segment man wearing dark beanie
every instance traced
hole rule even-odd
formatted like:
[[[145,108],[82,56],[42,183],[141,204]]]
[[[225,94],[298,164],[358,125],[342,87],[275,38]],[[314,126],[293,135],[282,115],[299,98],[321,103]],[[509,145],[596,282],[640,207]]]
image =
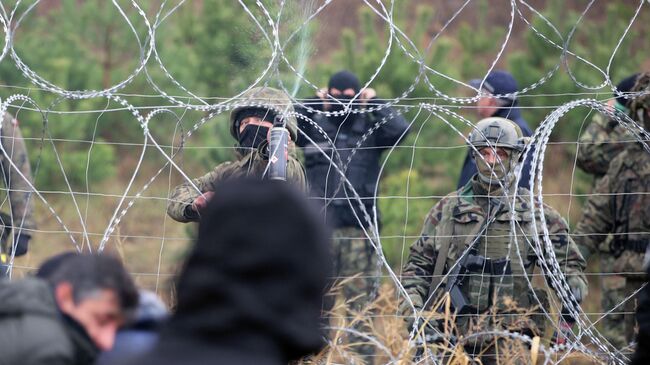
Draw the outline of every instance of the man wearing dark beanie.
[[[378,261],[378,256],[363,229],[370,227],[357,200],[351,198],[354,194],[329,159],[344,173],[346,178],[359,196],[366,212],[372,216],[375,211],[379,214],[375,206],[375,194],[379,180],[381,155],[401,142],[407,133],[409,125],[393,108],[384,106],[384,102],[376,98],[376,91],[371,88],[361,89],[361,83],[356,75],[348,71],[341,71],[330,77],[327,89],[319,90],[316,98],[304,101],[302,105],[296,106],[297,112],[303,114],[307,119],[298,118],[299,127],[311,140],[302,137],[297,140],[297,145],[303,147],[307,180],[310,186],[311,196],[321,204],[326,214],[327,221],[334,229],[333,249],[334,253],[334,277],[344,280],[342,287],[343,295],[351,310],[347,317],[353,318],[355,312],[363,312],[372,301],[378,288],[381,271]],[[366,344],[366,338],[349,335],[349,342],[363,345],[355,346],[349,350],[364,355],[366,362],[372,361],[374,347]],[[363,323],[354,329],[364,332]],[[380,108],[371,112],[361,110]]]
[[[219,186],[220,195],[211,200],[199,225],[198,238],[179,277],[177,285],[178,301],[176,311],[162,331],[159,343],[145,356],[134,360],[131,364],[184,364],[191,365],[218,364],[241,365],[245,364],[280,365],[318,351],[324,344],[320,323],[323,295],[330,272],[329,237],[318,216],[305,197],[289,184],[275,181],[241,180],[225,182]]]
[[[587,173],[594,176],[593,187],[595,187],[609,169],[610,162],[628,146],[636,141],[635,136],[616,121],[612,120],[600,113],[594,113],[591,121],[579,138],[579,147],[576,160],[577,166]],[[600,275],[599,280],[601,288],[601,312],[607,312],[621,303],[625,298],[625,278],[617,275]],[[622,328],[623,315],[622,310],[616,310],[603,318],[604,327],[602,331],[608,340],[620,349],[627,344]],[[627,114],[630,100],[624,97],[633,87],[639,74],[637,73],[624,78],[616,87],[617,91],[606,105]],[[598,256],[600,261],[599,272],[604,273],[612,273],[615,259],[609,248],[612,237],[607,237],[598,248]],[[586,247],[579,247],[586,260],[595,253]]]

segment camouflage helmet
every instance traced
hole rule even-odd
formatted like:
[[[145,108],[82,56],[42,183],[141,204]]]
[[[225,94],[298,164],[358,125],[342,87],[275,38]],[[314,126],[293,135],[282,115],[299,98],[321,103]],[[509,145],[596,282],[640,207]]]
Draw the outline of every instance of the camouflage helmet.
[[[629,103],[630,107],[630,117],[641,124],[645,124],[645,128],[650,128],[650,119],[647,114],[650,110],[650,72],[646,72],[639,74],[635,84],[630,91],[632,93],[637,93],[642,94],[634,97]]]
[[[252,108],[257,109],[267,109],[271,110],[277,114],[290,113],[294,112],[293,104],[286,93],[277,89],[269,87],[257,87],[249,90],[241,96],[240,106],[233,109],[230,114],[230,127],[231,135],[238,140],[239,130],[239,122],[236,117],[241,111]],[[291,136],[292,140],[296,141],[297,135],[297,124],[295,115],[292,115],[286,119],[286,126]]]
[[[519,126],[509,119],[498,117],[490,117],[481,120],[476,124],[469,136],[469,143],[477,149],[484,147],[501,147],[514,150],[518,152],[523,152],[525,145],[525,140]]]

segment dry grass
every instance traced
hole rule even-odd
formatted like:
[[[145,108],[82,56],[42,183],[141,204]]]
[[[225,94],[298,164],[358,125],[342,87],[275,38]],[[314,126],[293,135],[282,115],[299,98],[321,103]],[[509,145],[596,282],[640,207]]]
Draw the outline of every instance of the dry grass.
[[[417,363],[414,359],[418,348],[413,341],[409,341],[405,322],[398,312],[398,299],[392,286],[384,285],[379,292],[378,298],[361,312],[354,312],[349,309],[348,305],[338,294],[335,306],[328,314],[331,329],[329,333],[329,345],[320,353],[302,361],[298,364],[368,364],[357,352],[361,346],[373,344],[375,349],[374,364],[384,364],[392,362],[399,365],[433,363],[424,359]],[[449,301],[441,300],[432,311],[425,314],[429,321],[438,320],[441,324],[446,337],[437,343],[427,344],[427,350],[433,355],[443,360],[442,364],[451,365],[477,364],[474,358],[467,353],[462,345],[448,340],[452,334],[457,334],[454,315],[450,312]],[[487,350],[497,354],[499,365],[520,364],[545,364],[544,354],[539,345],[548,346],[548,340],[538,337],[533,338],[531,344],[515,338],[496,337],[486,337],[484,342],[493,344]],[[605,362],[583,353],[575,352],[570,354],[562,353],[552,353],[549,362],[567,365],[587,365],[604,364]],[[499,323],[500,319],[494,312],[476,317],[476,327],[458,336],[461,342],[473,334],[481,332],[487,322]],[[366,330],[363,332],[376,341],[356,342],[349,342],[347,328],[359,328],[361,323]],[[508,310],[519,313],[517,321],[510,326],[516,326],[530,317],[530,310],[517,309],[514,302]],[[422,325],[419,331],[425,331],[426,325]],[[504,329],[509,327],[501,323]]]

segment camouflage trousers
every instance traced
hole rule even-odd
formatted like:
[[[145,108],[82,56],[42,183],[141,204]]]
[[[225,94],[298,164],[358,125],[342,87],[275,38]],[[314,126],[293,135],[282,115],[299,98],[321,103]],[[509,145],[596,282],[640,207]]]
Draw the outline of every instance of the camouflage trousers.
[[[333,245],[335,284],[340,289],[340,293],[346,304],[345,316],[347,317],[346,323],[351,323],[351,328],[362,333],[369,333],[372,316],[370,305],[375,298],[379,287],[381,270],[378,264],[378,257],[370,241],[365,235],[362,229],[354,227],[337,228],[333,233]],[[363,358],[366,364],[371,364],[374,353],[374,345],[369,344],[366,338],[352,334],[347,335],[350,344],[360,344],[351,346],[351,352],[355,352]],[[360,312],[361,316],[356,317]]]
[[[599,277],[601,289],[601,312],[605,313],[611,311],[602,320],[602,328],[601,333],[605,336],[608,341],[618,349],[622,349],[634,340],[636,298],[633,298],[621,304],[627,297],[631,295],[642,285],[642,281],[631,280],[622,276],[610,274],[614,272],[613,265],[615,259],[612,254],[600,252],[600,272],[604,274]]]

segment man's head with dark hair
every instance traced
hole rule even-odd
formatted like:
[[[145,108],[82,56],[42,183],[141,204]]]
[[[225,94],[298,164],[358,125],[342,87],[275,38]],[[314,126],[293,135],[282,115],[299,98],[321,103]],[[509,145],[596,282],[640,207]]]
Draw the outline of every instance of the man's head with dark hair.
[[[304,356],[319,349],[323,344],[320,328],[320,312],[331,263],[327,230],[315,209],[310,206],[305,196],[295,190],[288,184],[277,181],[241,180],[227,182],[218,187],[219,196],[212,200],[199,226],[198,240],[179,278],[177,311],[170,321],[168,333],[176,336],[197,338],[208,344],[225,347],[239,353],[247,353],[272,346],[285,362]]]
[[[138,292],[130,275],[118,259],[109,255],[64,253],[56,256],[45,262],[36,275],[52,284],[57,305],[62,312],[76,321],[83,327],[96,345],[102,350],[106,350],[112,347],[116,331],[135,309],[138,303]]]

